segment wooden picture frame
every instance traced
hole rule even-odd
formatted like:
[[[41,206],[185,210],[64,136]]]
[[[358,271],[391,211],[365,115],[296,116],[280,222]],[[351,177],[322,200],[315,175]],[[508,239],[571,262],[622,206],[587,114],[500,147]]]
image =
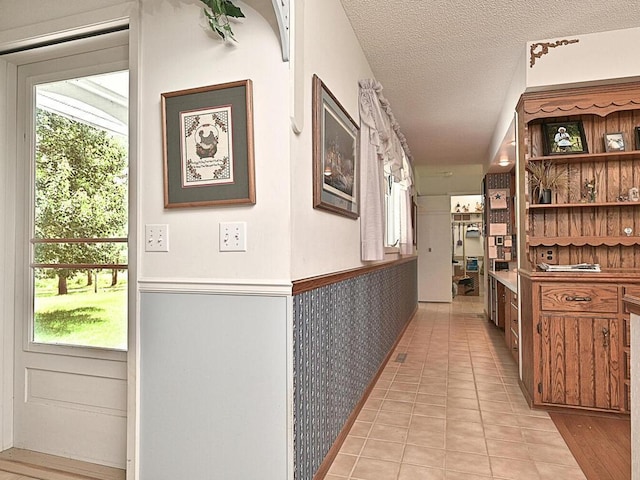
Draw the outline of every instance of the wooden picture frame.
[[[164,178],[164,207],[169,208],[245,204],[255,204],[254,142],[253,135],[252,80],[239,81],[165,93],[161,94],[163,138]]]
[[[614,133],[608,133],[604,134],[604,144],[606,152],[620,152],[625,151],[625,143],[624,134],[621,132]]]
[[[588,153],[587,143],[582,122],[580,121],[561,122],[545,123],[542,125],[543,137],[544,156]]]
[[[316,74],[313,78],[312,130],[313,142],[313,207],[325,210],[354,219],[359,217],[359,171],[360,165],[358,143],[359,127]]]

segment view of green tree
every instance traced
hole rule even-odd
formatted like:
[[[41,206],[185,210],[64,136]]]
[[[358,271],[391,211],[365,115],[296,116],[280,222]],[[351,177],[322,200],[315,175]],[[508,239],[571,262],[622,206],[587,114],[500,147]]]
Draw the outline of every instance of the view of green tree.
[[[36,117],[36,130],[35,237],[40,239],[103,238],[127,237],[127,148],[123,141],[103,130],[39,108]],[[126,262],[126,244],[118,243],[38,243],[35,250],[35,262],[43,264],[63,264],[86,263],[93,264]],[[67,294],[67,279],[76,273],[77,269],[52,269],[58,277],[58,295]]]

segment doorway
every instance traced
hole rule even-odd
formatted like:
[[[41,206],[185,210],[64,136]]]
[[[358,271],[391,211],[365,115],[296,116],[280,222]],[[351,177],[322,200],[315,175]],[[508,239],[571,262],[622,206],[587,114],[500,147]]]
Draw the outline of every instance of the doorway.
[[[451,196],[452,259],[453,269],[453,281],[454,297],[471,296],[477,297],[483,295],[484,251],[483,218],[483,204],[482,195]]]
[[[26,62],[17,68],[16,189],[15,282],[13,384],[13,447],[125,469],[127,445],[127,316],[128,174],[128,36],[126,31],[87,40],[81,40],[35,52],[38,60]]]

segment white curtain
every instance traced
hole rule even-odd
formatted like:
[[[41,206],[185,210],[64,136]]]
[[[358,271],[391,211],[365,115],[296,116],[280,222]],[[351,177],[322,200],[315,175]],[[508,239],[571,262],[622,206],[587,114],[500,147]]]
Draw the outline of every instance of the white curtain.
[[[360,80],[359,105],[361,125],[360,130],[361,199],[361,253],[363,261],[384,260],[385,213],[384,208],[384,170],[385,164],[395,179],[402,181],[401,186],[407,191],[401,197],[401,224],[400,245],[401,253],[408,254],[413,253],[413,236],[411,222],[411,191],[413,182],[410,164],[406,157],[410,156],[406,142],[392,113],[388,101],[381,95],[382,87],[380,83],[371,79]]]

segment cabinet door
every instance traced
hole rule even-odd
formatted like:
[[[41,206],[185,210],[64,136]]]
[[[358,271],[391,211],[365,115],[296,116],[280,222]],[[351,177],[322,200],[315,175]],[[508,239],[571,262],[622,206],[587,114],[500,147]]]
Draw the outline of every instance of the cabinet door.
[[[542,316],[540,322],[541,359],[540,372],[541,376],[538,388],[542,403],[619,411],[621,407],[620,402],[621,375],[619,358],[621,333],[618,319],[592,316],[566,316],[557,314]]]

